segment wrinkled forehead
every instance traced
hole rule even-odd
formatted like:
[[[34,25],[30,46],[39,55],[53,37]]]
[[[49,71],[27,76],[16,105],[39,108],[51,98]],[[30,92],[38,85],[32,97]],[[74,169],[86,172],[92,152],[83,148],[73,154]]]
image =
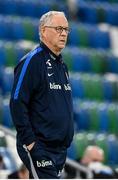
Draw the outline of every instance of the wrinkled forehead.
[[[52,25],[57,26],[61,26],[68,27],[68,22],[65,16],[63,15],[53,15],[50,22],[51,24]]]

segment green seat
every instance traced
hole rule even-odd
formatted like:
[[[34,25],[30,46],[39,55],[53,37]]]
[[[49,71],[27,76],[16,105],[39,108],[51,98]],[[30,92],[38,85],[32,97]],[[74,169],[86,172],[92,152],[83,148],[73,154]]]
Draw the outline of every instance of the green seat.
[[[83,47],[88,47],[89,46],[88,33],[87,29],[83,27],[79,26],[78,31],[78,35],[80,39],[80,46]]]
[[[105,15],[106,17],[105,9],[103,7],[99,6],[97,8],[97,19],[98,23],[105,22],[106,21],[105,17],[106,19]]]
[[[112,85],[113,93],[113,101],[118,102],[118,80],[114,81],[112,81]]]
[[[117,106],[114,104],[110,104],[108,107],[108,111],[109,125],[109,133],[117,134],[118,136],[118,104]]]
[[[110,3],[118,3],[118,1],[116,0],[109,0]]]
[[[86,133],[77,133],[74,137],[74,141],[73,141],[75,145],[76,158],[79,159],[82,157],[85,149],[88,145],[88,141],[86,137]]]
[[[89,127],[90,129],[88,130],[93,131],[97,131],[98,133],[99,129],[99,126],[100,128],[99,123],[100,123],[99,119],[98,104],[94,103],[91,103],[91,105],[88,110],[90,121],[89,119],[90,126]]]
[[[103,92],[102,88],[103,90],[102,83],[102,78],[98,75],[94,75],[84,74],[80,77],[82,78],[83,89],[84,87],[85,98],[93,100],[103,100]]]
[[[91,132],[87,133],[86,137],[88,142],[88,145],[95,145],[95,133],[94,132]]]
[[[90,54],[90,56],[91,68],[94,73],[102,73],[106,72],[107,64],[106,60],[104,59],[106,58],[104,54],[99,52],[92,51]]]
[[[14,45],[8,42],[5,44],[5,54],[6,60],[5,65],[7,66],[14,67],[16,65],[17,59],[17,55],[15,51],[15,47],[13,46]]]
[[[36,35],[35,34],[35,30],[33,24],[31,23],[32,22],[27,19],[26,18],[23,22],[24,32],[24,37],[27,41],[28,40],[34,41]]]
[[[0,96],[0,124],[3,124],[3,103],[1,95]]]
[[[116,126],[118,126],[118,104],[116,107],[116,114],[117,120],[116,118],[117,123],[116,121]],[[115,132],[118,137],[118,127],[116,127]]]
[[[104,159],[104,163],[107,164],[108,162],[108,150],[107,137],[105,134],[100,134],[96,136],[96,142],[95,140],[96,145],[102,148],[104,152],[105,158]]]
[[[91,87],[92,95],[91,99],[99,100],[103,100],[104,95],[103,94],[103,90],[102,77],[98,75],[93,75],[95,76],[91,76]]]
[[[67,66],[69,71],[73,71],[73,61],[72,54],[70,50],[66,48],[63,52],[63,56],[64,62],[65,62]]]
[[[84,90],[84,94],[86,99],[91,99],[92,93],[92,91],[90,91],[91,87],[91,82],[90,75],[86,74],[82,74],[81,76],[82,84]]]

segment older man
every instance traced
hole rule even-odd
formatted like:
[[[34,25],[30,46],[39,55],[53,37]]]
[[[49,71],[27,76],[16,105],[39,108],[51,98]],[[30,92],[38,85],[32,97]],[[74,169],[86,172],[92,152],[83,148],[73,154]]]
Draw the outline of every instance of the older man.
[[[28,169],[30,174],[30,178],[59,178],[61,170],[62,170],[65,163],[67,150],[72,140],[74,131],[73,128],[73,116],[71,90],[67,68],[63,61],[61,54],[62,49],[66,46],[67,38],[69,31],[69,27],[68,22],[63,12],[51,11],[42,16],[40,20],[39,28],[40,40],[40,45],[35,49],[30,52],[24,57],[21,59],[20,63],[16,66],[15,70],[14,79],[14,83],[11,95],[10,106],[12,118],[16,128],[17,132],[17,147],[18,153],[20,157]]]

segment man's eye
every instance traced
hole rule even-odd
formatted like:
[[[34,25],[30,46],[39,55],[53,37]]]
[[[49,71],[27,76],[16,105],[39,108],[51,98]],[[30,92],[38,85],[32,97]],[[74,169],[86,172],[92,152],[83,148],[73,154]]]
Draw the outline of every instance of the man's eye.
[[[57,30],[62,30],[64,28],[60,27],[57,27]]]
[[[66,31],[69,31],[69,28],[65,28]]]

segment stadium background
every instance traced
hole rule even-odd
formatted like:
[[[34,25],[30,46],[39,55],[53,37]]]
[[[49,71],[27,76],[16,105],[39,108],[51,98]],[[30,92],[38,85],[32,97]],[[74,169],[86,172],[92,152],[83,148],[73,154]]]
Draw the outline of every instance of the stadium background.
[[[67,46],[63,52],[64,59],[69,69],[72,88],[74,111],[75,135],[71,146],[68,151],[68,157],[74,159],[81,158],[83,154],[85,147],[91,144],[95,144],[103,148],[105,152],[105,159],[104,163],[113,167],[118,167],[118,27],[118,0],[49,0],[0,0],[0,124],[4,127],[6,127],[14,131],[14,127],[11,118],[9,110],[9,103],[10,93],[13,81],[13,69],[23,55],[36,46],[39,41],[38,32],[38,24],[40,16],[44,13],[50,10],[55,10],[64,11],[69,20],[71,31],[69,35]],[[4,154],[4,156],[9,156],[7,151],[8,151],[6,139],[5,135],[0,131],[0,152]],[[13,169],[13,163],[8,167]]]

